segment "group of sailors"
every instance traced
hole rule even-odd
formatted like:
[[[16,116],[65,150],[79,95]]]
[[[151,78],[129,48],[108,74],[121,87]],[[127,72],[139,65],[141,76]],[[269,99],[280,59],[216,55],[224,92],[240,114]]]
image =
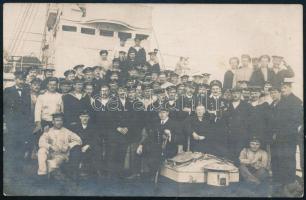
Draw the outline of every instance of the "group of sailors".
[[[223,83],[218,80],[211,80],[208,73],[198,74],[190,77],[186,74],[179,74],[171,70],[162,70],[158,62],[157,50],[148,53],[149,57],[147,61],[145,49],[141,47],[141,39],[135,37],[135,46],[130,47],[127,52],[118,50],[118,55],[110,62],[107,50],[100,50],[101,63],[93,67],[78,65],[64,73],[64,78],[54,78],[54,69],[46,68],[43,72],[43,79],[38,78],[37,67],[28,68],[27,73],[23,71],[15,71],[15,85],[4,89],[4,113],[5,131],[4,138],[5,158],[12,171],[17,170],[20,166],[13,163],[30,158],[38,160],[38,176],[43,179],[50,175],[58,179],[69,178],[74,179],[84,176],[100,176],[108,178],[124,178],[132,179],[144,174],[151,178],[159,168],[163,160],[174,156],[183,151],[194,151],[207,153],[226,158],[234,162],[240,168],[242,177],[248,181],[258,184],[267,173],[272,172],[273,181],[281,187],[295,181],[296,167],[296,146],[301,144],[299,152],[303,153],[303,102],[292,93],[292,78],[294,74],[290,66],[279,56],[272,56],[273,67],[269,68],[270,56],[266,55],[253,59],[248,55],[242,55],[241,59],[234,57],[229,59],[230,70],[225,73]]]

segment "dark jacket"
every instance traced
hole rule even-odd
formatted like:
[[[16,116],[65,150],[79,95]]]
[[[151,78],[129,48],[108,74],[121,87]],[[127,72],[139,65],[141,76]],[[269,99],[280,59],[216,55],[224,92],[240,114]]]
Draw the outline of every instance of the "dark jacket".
[[[168,142],[164,151],[164,154],[166,158],[170,158],[175,156],[177,153],[177,145],[181,143],[182,139],[180,131],[177,127],[177,123],[169,118],[167,122],[163,125],[161,125],[161,121],[159,120],[154,121],[148,130],[148,138],[145,144],[146,151],[150,152],[150,153],[155,155],[156,153],[161,155],[162,150],[163,136],[164,132],[166,129],[170,130],[171,134],[171,142]]]
[[[102,79],[103,78],[98,79],[94,78],[92,82],[94,86],[94,91],[95,93],[100,91],[101,86],[107,83],[105,79],[104,78]]]
[[[196,95],[195,98],[195,107],[199,105],[203,105],[206,109],[208,105],[208,94],[206,95]]]
[[[269,132],[268,134],[269,127],[268,123],[269,123],[270,112],[270,108],[268,103],[265,102],[265,103],[255,106],[251,106],[249,117],[248,132],[249,132],[248,135],[250,137],[255,136],[261,139],[262,145],[263,147],[268,141],[269,143]]]
[[[239,155],[242,149],[247,145],[248,141],[248,134],[250,134],[250,130],[248,130],[249,117],[251,108],[249,104],[244,101],[240,101],[240,103],[235,110],[232,103],[230,103],[229,112],[228,123],[227,128],[228,126],[228,142],[229,154],[232,161],[238,161]]]
[[[148,71],[155,72],[159,73],[160,71],[160,67],[159,63],[153,64],[152,66],[149,62],[145,62],[147,63],[145,64],[149,66]]]
[[[128,51],[128,55],[132,50],[133,48],[136,52],[135,60],[136,64],[136,65],[140,65],[143,66],[146,62],[146,53],[145,49],[141,47],[138,52],[134,47],[130,47]]]
[[[3,106],[4,112],[4,116],[5,120],[8,124],[23,123],[25,124],[30,123],[29,118],[30,120],[31,110],[31,100],[30,91],[28,87],[23,87],[21,91],[21,97],[19,94],[17,88],[16,90],[16,86],[12,86],[12,87],[5,88],[3,94],[3,101],[4,105]]]
[[[216,113],[211,113],[209,114],[210,118],[211,121],[215,121],[216,117],[217,119],[221,119],[224,121],[227,116],[228,116],[229,112],[229,101],[226,100],[221,97],[220,97],[216,99],[212,96],[208,98],[207,112],[208,111],[216,111]]]
[[[278,73],[276,73],[271,69],[269,73],[270,74],[269,77],[269,81],[271,82],[272,86],[278,88],[280,87],[282,82],[283,82],[285,78],[290,78],[294,77],[294,73],[291,67],[289,66],[288,65],[287,69],[280,70]]]
[[[250,114],[250,112],[251,108],[249,104],[244,101],[240,101],[240,104],[235,108],[237,109],[234,108],[232,103],[230,103],[229,111],[228,124],[228,132],[230,136],[234,136],[239,137],[236,139],[245,139],[245,138],[249,131],[248,130],[248,123],[249,121],[248,117]]]
[[[233,83],[234,73],[230,70],[229,70],[224,74],[223,89],[232,89],[233,87]]]
[[[82,146],[89,145],[90,145],[90,148],[95,151],[99,149],[100,147],[99,139],[98,134],[97,128],[95,126],[90,120],[86,128],[84,129],[82,126],[81,122],[79,121],[73,126],[72,127],[72,131],[78,135],[81,138],[82,142]]]
[[[202,121],[198,121],[200,120],[195,116],[191,117],[187,124],[187,131],[190,138],[190,148],[192,151],[199,152],[203,152],[207,153],[214,154],[215,145],[214,140],[214,134],[210,121],[204,117]],[[205,138],[204,140],[197,141],[199,140],[194,140],[192,134],[194,132],[198,134],[198,135],[206,137]]]
[[[64,111],[64,119],[65,125],[67,128],[71,128],[72,125],[76,124],[79,120],[79,116],[80,112],[84,110],[84,103],[83,105],[82,100],[83,96],[80,100],[74,96],[75,95],[69,93],[69,94],[64,95],[62,96]]]
[[[94,113],[95,125],[96,123],[98,130],[102,133],[100,134],[102,137],[106,137],[108,134],[108,133],[113,126],[113,122],[114,120],[112,114],[117,112],[115,112],[111,111],[112,107],[112,102],[110,98],[106,104],[107,105],[103,105],[100,98],[95,98],[94,105],[95,110]]]
[[[285,142],[291,142],[295,143],[297,138],[298,131],[297,130],[298,126],[303,124],[303,104],[301,100],[293,94],[290,94],[288,97],[282,96],[281,100],[276,108],[275,119],[277,123],[275,123],[277,131],[277,136],[278,140]]]
[[[224,157],[226,157],[228,153],[228,148],[227,144],[228,136],[227,130],[228,130],[229,105],[229,102],[220,97],[217,100],[212,97],[210,97],[208,101],[208,106],[207,110],[212,111],[218,111],[215,113],[209,113],[209,118],[212,128],[214,131],[214,137],[213,139],[215,144],[215,154]]]
[[[267,76],[267,81],[271,82],[272,86],[278,88],[280,88],[281,84],[284,80],[286,78],[290,78],[294,76],[294,73],[290,66],[286,69],[280,70],[277,74],[272,70],[274,69],[268,69]],[[253,71],[253,72],[250,79],[250,85],[263,87],[265,82],[263,73],[262,73],[261,69],[260,69]]]
[[[140,140],[140,132],[141,128],[138,128],[143,124],[139,118],[138,114],[142,114],[140,112],[134,111],[116,111],[114,112],[109,112],[110,116],[110,120],[108,121],[110,130],[109,129],[109,134],[108,136],[109,142],[114,143],[127,143],[136,142]],[[128,130],[127,134],[124,135],[117,130],[118,127],[125,128],[125,126]]]

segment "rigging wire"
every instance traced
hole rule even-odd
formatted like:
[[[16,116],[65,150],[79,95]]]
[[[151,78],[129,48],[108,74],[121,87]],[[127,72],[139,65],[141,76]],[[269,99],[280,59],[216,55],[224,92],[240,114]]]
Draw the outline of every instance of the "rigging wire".
[[[25,21],[28,15],[28,13],[31,7],[31,5],[27,5],[27,10],[26,8],[25,16],[23,18],[21,23],[22,23],[21,27],[20,28],[18,31],[16,39],[13,46],[11,50],[12,54],[13,55],[14,55],[16,46],[18,43],[18,41],[20,37],[20,35],[25,24]]]
[[[36,40],[28,39],[26,39],[24,40],[23,41],[38,42],[41,43],[41,40]],[[7,37],[3,37],[7,40],[15,41],[16,39],[11,38]]]
[[[19,45],[17,45],[14,53],[17,54],[22,54],[22,52],[20,50],[24,43],[24,41],[23,40],[26,34],[25,35],[24,31],[25,33],[28,28],[31,22],[31,19],[34,12],[33,13],[34,9],[34,5],[31,5],[31,7],[29,15],[28,15],[26,20],[24,29],[22,30],[21,31],[21,35],[19,39],[19,42],[17,44]]]
[[[36,7],[39,6],[39,4],[35,4],[34,3],[33,10],[34,14],[31,21],[32,22],[29,22],[29,26],[30,25],[25,31],[23,34],[24,34],[24,39],[22,40],[22,44],[20,50],[20,52],[23,52],[24,45],[26,40],[29,39],[29,35],[25,34],[25,32],[30,32],[32,29],[32,27],[35,21],[36,21],[36,17],[38,13],[39,9],[39,7]],[[37,5],[35,8],[34,6],[36,5]],[[30,21],[30,19],[29,17],[29,21]]]
[[[22,18],[23,20],[22,15],[25,13],[26,7],[24,7],[24,10],[20,12],[19,13],[17,20],[17,22],[15,24],[13,31],[13,37],[15,37],[17,33],[18,27],[20,27],[21,23]],[[13,44],[13,42],[12,40],[8,47],[8,51],[10,50]]]
[[[25,17],[27,14],[30,7],[31,6],[27,4],[23,13],[23,15],[21,19],[20,23],[18,27],[18,29],[16,29],[16,32],[14,38],[16,38],[16,40],[14,40],[12,44],[8,50],[12,55],[13,55],[12,53],[15,47],[16,43],[16,41],[17,41],[20,34],[20,32],[24,24]]]

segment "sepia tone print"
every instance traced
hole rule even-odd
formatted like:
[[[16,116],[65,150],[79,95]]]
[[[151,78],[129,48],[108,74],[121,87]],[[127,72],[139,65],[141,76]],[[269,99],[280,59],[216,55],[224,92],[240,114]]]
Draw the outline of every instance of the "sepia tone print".
[[[28,3],[6,3],[3,7],[3,64],[3,89],[4,111],[3,136],[4,196],[169,196],[214,197],[302,197],[304,193],[304,167],[303,86],[302,5],[258,5],[176,4],[152,4]]]

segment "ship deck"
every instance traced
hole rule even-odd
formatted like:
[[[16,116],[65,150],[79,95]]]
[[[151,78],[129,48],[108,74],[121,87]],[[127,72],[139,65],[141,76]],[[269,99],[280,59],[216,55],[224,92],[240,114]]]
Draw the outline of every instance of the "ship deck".
[[[154,190],[154,183],[150,180],[145,179],[131,180],[119,180],[91,179],[80,181],[78,187],[74,184],[64,184],[57,182],[49,181],[44,185],[38,182],[36,177],[37,165],[37,160],[31,160],[25,165],[23,165],[23,173],[15,171],[13,177],[6,173],[5,172],[3,181],[4,185],[3,190],[5,195],[12,196],[16,195],[33,196],[81,196],[173,196],[178,197],[182,196],[205,197],[267,197],[271,196],[272,190],[271,182],[266,183],[258,187],[244,183],[246,182],[232,183],[226,187],[222,187],[210,186],[204,183],[177,183],[167,178],[160,176],[158,184],[157,190]]]

